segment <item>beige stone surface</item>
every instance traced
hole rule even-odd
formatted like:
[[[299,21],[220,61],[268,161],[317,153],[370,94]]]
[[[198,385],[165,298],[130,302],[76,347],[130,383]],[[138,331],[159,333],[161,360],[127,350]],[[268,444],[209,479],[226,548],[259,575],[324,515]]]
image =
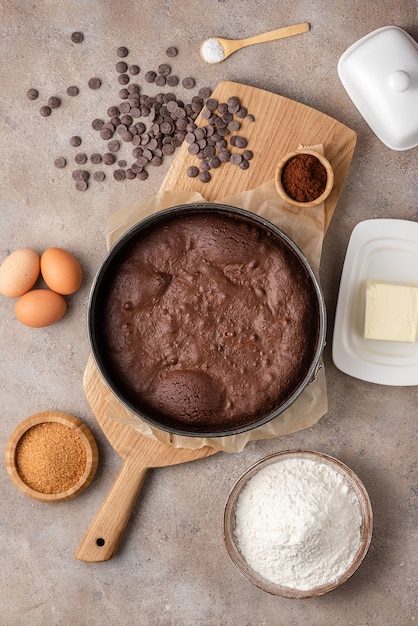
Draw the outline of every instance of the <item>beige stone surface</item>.
[[[396,24],[418,39],[416,0],[366,2],[306,0],[292,2],[189,0],[160,2],[156,0],[70,0],[66,2],[4,0],[0,1],[0,258],[19,247],[31,247],[40,252],[53,245],[70,249],[85,269],[82,289],[68,299],[68,312],[60,323],[42,330],[28,329],[15,320],[12,300],[0,299],[0,443],[3,451],[17,423],[38,411],[57,410],[76,414],[91,428],[99,444],[100,464],[92,485],[75,500],[52,505],[29,500],[11,484],[4,463],[1,470],[0,537],[0,624],[7,626],[125,625],[158,626],[329,626],[406,626],[417,621],[416,590],[417,552],[417,387],[382,386],[364,382],[340,372],[331,361],[332,334],[342,266],[350,235],[356,223],[369,218],[418,219],[417,149],[401,152],[390,151],[374,135],[348,97],[337,76],[337,61],[344,50],[360,37],[383,25]],[[72,556],[117,474],[121,462],[104,437],[83,393],[82,378],[89,351],[86,329],[86,310],[90,286],[105,252],[106,220],[113,211],[157,192],[171,160],[152,170],[147,181],[116,182],[111,176],[82,193],[75,190],[70,165],[62,171],[53,167],[54,158],[63,155],[71,162],[76,150],[68,145],[70,136],[80,134],[87,153],[104,148],[89,123],[117,101],[116,48],[125,44],[143,72],[165,61],[165,48],[175,44],[180,51],[174,65],[180,77],[195,76],[198,86],[215,86],[222,79],[240,81],[303,102],[338,119],[358,133],[358,142],[349,174],[324,243],[320,274],[329,316],[328,342],[324,354],[330,410],[314,427],[276,439],[251,443],[240,454],[222,454],[187,465],[150,470],[117,554],[108,562],[87,565]],[[371,547],[362,567],[342,587],[318,599],[294,601],[268,595],[243,579],[230,560],[223,545],[222,526],[223,508],[232,485],[245,469],[271,452],[297,448],[319,450],[341,459],[358,474],[369,492],[376,520]],[[310,33],[241,50],[219,65],[205,65],[199,56],[199,45],[207,36],[243,37],[305,20],[311,24]],[[37,109],[52,95],[62,96],[62,104],[48,119],[42,118]],[[91,76],[100,76],[103,88],[92,92],[86,85]],[[72,31],[83,31],[85,40],[79,46],[70,41]],[[32,103],[25,95],[29,87],[39,88],[40,98]],[[81,88],[77,98],[66,97],[66,88],[73,83]],[[180,87],[176,92],[186,99],[190,94]]]

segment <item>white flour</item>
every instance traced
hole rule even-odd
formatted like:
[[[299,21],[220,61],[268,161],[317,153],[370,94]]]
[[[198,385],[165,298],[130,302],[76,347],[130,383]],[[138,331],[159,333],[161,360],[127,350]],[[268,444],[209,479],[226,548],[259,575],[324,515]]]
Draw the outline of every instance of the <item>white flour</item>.
[[[236,507],[236,525],[235,532],[240,550],[249,565],[263,577],[279,585],[303,591],[335,581],[352,563],[360,545],[361,523],[361,513],[358,498],[348,482],[339,472],[328,465],[307,459],[289,458],[272,464],[262,469],[250,479],[238,499]]]
[[[224,57],[224,52],[221,44],[215,39],[208,39],[202,44],[201,51],[202,55],[207,62],[212,63],[221,61]]]

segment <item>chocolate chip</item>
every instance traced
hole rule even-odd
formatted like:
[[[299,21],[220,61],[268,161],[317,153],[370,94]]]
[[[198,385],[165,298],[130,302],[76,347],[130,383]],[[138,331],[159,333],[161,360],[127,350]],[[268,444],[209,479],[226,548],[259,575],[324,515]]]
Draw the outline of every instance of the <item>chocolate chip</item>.
[[[247,116],[248,112],[246,108],[241,106],[236,113],[236,116],[239,118],[244,118]]]
[[[125,125],[128,128],[133,123],[133,119],[131,115],[128,115],[126,114],[122,116],[120,120],[121,124]]]
[[[136,159],[142,156],[143,152],[142,148],[138,147],[135,147],[132,151],[132,156]]]
[[[255,120],[255,119],[254,115],[250,114],[247,114],[246,119],[250,122],[254,122]]]
[[[234,96],[227,98],[227,104],[228,108],[233,107],[237,107],[235,106],[240,105],[240,101],[238,97]]]
[[[118,80],[119,84],[124,85],[128,84],[130,79],[129,80],[129,76],[125,73],[118,75]]]
[[[221,162],[222,163],[229,162],[229,161],[231,157],[231,153],[227,149],[223,148],[221,149],[220,149],[218,153],[218,157]]]
[[[239,165],[242,161],[243,160],[241,155],[237,153],[233,153],[230,158],[230,162],[235,165]]]
[[[66,159],[63,157],[57,157],[54,162],[55,167],[59,169],[61,169],[65,167],[66,165]]]
[[[135,162],[131,164],[131,168],[130,169],[136,174],[143,170],[143,167],[139,166],[138,163]]]
[[[182,86],[186,89],[192,89],[195,85],[195,80],[191,77],[187,77],[182,80]]]
[[[128,70],[131,75],[135,75],[139,74],[140,70],[139,66],[135,64],[133,64],[129,66]]]
[[[113,165],[116,160],[116,158],[114,154],[110,153],[105,153],[104,155],[103,153],[102,159],[103,163],[107,165]]]
[[[136,163],[137,166],[142,169],[148,164],[148,159],[145,157],[147,156],[141,156],[137,158]]]
[[[195,129],[194,135],[198,140],[202,139],[206,137],[206,130],[202,127],[198,128]]]
[[[238,131],[240,129],[241,125],[237,120],[233,120],[228,123],[228,129],[234,132]]]
[[[97,131],[99,131],[103,128],[104,122],[102,119],[99,119],[97,118],[92,121],[92,128]]]
[[[142,170],[142,171],[137,173],[137,175],[136,175],[139,180],[146,180],[148,177],[148,172],[146,170]]]
[[[38,98],[39,94],[38,90],[34,88],[30,88],[27,92],[27,94],[26,94],[29,100],[35,100]]]
[[[194,142],[191,142],[188,148],[188,152],[191,154],[197,155],[200,150],[200,148],[198,144]]]
[[[240,164],[239,165],[240,169],[241,169],[245,170],[249,168],[249,164],[247,160],[242,160]]]
[[[45,117],[50,116],[52,111],[50,107],[45,105],[41,107],[39,111],[41,115],[41,116]]]
[[[79,169],[72,171],[72,178],[75,180],[81,180],[88,181],[90,176],[88,171]]]
[[[178,85],[179,81],[178,77],[172,74],[166,78],[166,84],[171,87],[174,87]]]
[[[119,73],[126,73],[126,72],[128,69],[128,65],[126,62],[122,61],[121,61],[116,64],[116,71]]]
[[[163,76],[168,76],[171,72],[171,68],[169,64],[163,63],[164,64],[160,64],[157,69],[158,73]]]
[[[76,147],[80,146],[82,142],[81,138],[78,136],[72,136],[69,142],[71,146]]]
[[[127,89],[129,94],[132,95],[138,95],[140,90],[139,85],[133,83],[129,85],[128,85]]]
[[[131,106],[129,102],[127,101],[125,101],[120,103],[119,108],[120,113],[121,113],[125,114],[130,112],[131,108]]]
[[[77,180],[75,185],[77,190],[80,191],[86,191],[88,187],[88,185],[87,181],[83,180]]]
[[[124,58],[129,55],[129,50],[125,47],[122,46],[118,48],[116,52],[118,57],[123,58]]]
[[[125,171],[122,169],[118,169],[113,172],[113,175],[115,179],[115,180],[120,181],[124,180],[126,177]]]
[[[244,150],[242,154],[243,159],[247,161],[251,160],[253,157],[254,156],[252,151],[247,149],[248,150]]]
[[[128,168],[125,173],[127,179],[131,179],[131,180],[136,178],[136,173],[130,168]]]
[[[61,101],[58,97],[54,96],[53,96],[48,99],[48,106],[52,109],[58,108],[60,106],[61,102]]]
[[[93,77],[89,79],[88,84],[88,85],[92,90],[96,90],[100,88],[102,83],[101,84],[101,80],[97,77]]]
[[[105,173],[102,171],[98,171],[93,174],[93,179],[98,182],[102,182],[105,178]]]
[[[228,107],[228,111],[235,114],[240,108],[240,105],[238,104],[236,105],[229,105]]]
[[[189,166],[187,170],[187,176],[193,178],[197,177],[199,174],[199,168],[196,166]]]
[[[128,90],[125,88],[124,88],[120,90],[118,95],[119,95],[120,98],[126,100],[128,98],[129,94]]]
[[[104,126],[100,132],[100,135],[102,139],[107,140],[111,139],[113,135],[113,131],[110,129]]]
[[[81,165],[86,163],[87,161],[87,155],[83,153],[79,153],[75,155],[74,159],[77,164]]]
[[[97,153],[93,153],[90,157],[90,159],[91,163],[95,164],[99,164],[102,162],[102,158],[101,154]]]
[[[209,159],[209,165],[211,169],[215,169],[221,166],[221,161],[218,156],[214,156]]]
[[[152,71],[147,71],[144,76],[145,81],[148,83],[154,83],[157,75],[156,72]]]
[[[160,74],[155,79],[155,84],[160,87],[165,85],[166,84],[166,80],[165,76],[164,76]]]
[[[212,93],[212,90],[208,87],[204,87],[199,90],[198,95],[202,98],[206,99],[210,97]]]
[[[112,106],[107,109],[107,114],[108,114],[110,118],[118,116],[120,112],[119,107],[116,106]]]
[[[211,179],[211,175],[209,171],[201,171],[198,176],[200,181],[204,183],[208,183]]]
[[[71,40],[75,43],[80,43],[84,40],[84,36],[82,32],[76,31],[71,34]]]
[[[207,98],[205,105],[208,110],[209,108],[209,111],[214,111],[216,110],[218,106],[218,102],[217,100],[213,98],[209,98],[208,100]]]
[[[173,133],[175,128],[174,123],[173,123],[169,121],[165,121],[161,124],[160,129],[160,131],[164,134],[166,135],[171,134]]]
[[[175,147],[171,144],[167,144],[169,143],[165,144],[164,144],[162,148],[162,151],[165,156],[169,156],[175,153]]]
[[[120,142],[115,139],[116,140],[111,140],[107,145],[108,150],[113,153],[117,152],[120,148]]]
[[[118,161],[118,167],[120,168],[124,168],[128,165],[127,164],[126,160],[122,160],[122,159]]]
[[[79,91],[78,87],[76,86],[69,86],[66,91],[67,95],[72,97],[78,95]]]
[[[177,48],[173,46],[169,46],[166,51],[166,55],[171,58],[173,58],[177,56],[178,52]]]
[[[206,159],[207,158],[209,158],[215,156],[216,152],[216,149],[212,146],[204,146],[199,144],[202,150],[203,148]]]
[[[202,159],[200,163],[200,170],[203,171],[208,171],[210,168],[209,161],[206,159]]]
[[[248,142],[246,138],[241,136],[236,135],[235,138],[234,144],[232,142],[233,137],[231,137],[231,145],[235,145],[236,147],[240,148],[244,148],[247,146]]]
[[[162,163],[162,157],[156,156],[157,155],[153,156],[150,162],[151,164],[152,165],[157,167],[161,165]]]
[[[228,135],[230,131],[229,130],[227,127],[218,127],[217,130],[218,135],[219,135],[222,137],[224,137]]]

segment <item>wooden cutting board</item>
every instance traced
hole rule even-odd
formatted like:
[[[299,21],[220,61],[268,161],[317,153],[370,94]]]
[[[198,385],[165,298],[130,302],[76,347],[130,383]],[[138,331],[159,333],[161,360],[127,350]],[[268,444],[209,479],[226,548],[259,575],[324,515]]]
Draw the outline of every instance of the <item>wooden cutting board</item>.
[[[187,143],[181,146],[159,190],[159,195],[166,191],[198,191],[207,201],[216,201],[240,192],[253,189],[273,179],[276,166],[283,155],[299,146],[320,144],[324,145],[324,152],[334,169],[334,188],[325,204],[326,217],[325,224],[326,229],[333,216],[342,187],[350,165],[356,142],[356,134],[338,121],[310,107],[269,92],[230,81],[222,81],[211,96],[224,103],[230,96],[238,96],[242,103],[255,118],[254,123],[244,119],[239,133],[248,139],[248,148],[255,154],[247,171],[228,163],[213,171],[212,180],[206,184],[186,175],[187,166],[198,164],[198,159],[189,153]],[[180,449],[162,444],[142,435],[129,426],[114,421],[106,416],[108,390],[90,356],[84,376],[84,388],[88,400],[101,428],[111,444],[124,461],[112,488],[85,535],[75,554],[76,558],[86,561],[103,561],[111,558],[117,549],[148,468],[172,465],[206,457],[217,452],[212,448],[206,447],[199,450]],[[196,123],[204,125],[204,121],[200,116]]]
[[[238,96],[243,104],[254,117],[255,121],[242,120],[242,128],[236,133],[247,137],[248,146],[254,153],[249,169],[245,170],[228,163],[211,172],[213,177],[209,183],[202,183],[197,179],[188,177],[186,173],[188,165],[196,165],[200,162],[196,157],[188,153],[188,145],[183,143],[160,188],[159,195],[166,191],[199,191],[207,201],[219,201],[226,196],[230,196],[243,191],[254,189],[264,183],[274,179],[275,170],[280,158],[300,145],[323,144],[325,155],[333,166],[335,180],[333,190],[325,203],[325,227],[328,227],[335,210],[352,158],[356,143],[356,133],[335,119],[308,106],[270,92],[231,81],[221,81],[211,96],[221,102],[226,102],[230,96]],[[206,123],[199,115],[197,124],[202,125]]]
[[[94,562],[109,560],[115,553],[127,524],[148,469],[184,463],[207,457],[215,453],[216,449],[206,447],[195,450],[168,446],[143,435],[127,424],[116,422],[107,416],[108,405],[106,398],[110,394],[90,355],[83,379],[85,393],[99,424],[113,448],[123,460],[121,468],[108,494],[84,536],[75,554],[76,558],[83,561]]]

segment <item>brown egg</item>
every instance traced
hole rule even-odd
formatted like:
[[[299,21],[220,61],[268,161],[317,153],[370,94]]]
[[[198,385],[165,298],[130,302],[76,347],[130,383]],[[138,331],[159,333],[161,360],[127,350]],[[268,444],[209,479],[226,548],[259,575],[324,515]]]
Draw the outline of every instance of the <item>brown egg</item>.
[[[57,322],[62,318],[66,311],[67,306],[64,298],[53,291],[46,289],[36,289],[28,292],[21,296],[17,301],[15,307],[15,313],[18,320],[23,324],[30,327],[37,328],[48,326]]]
[[[71,253],[61,248],[54,247],[48,249],[42,254],[40,263],[41,267],[41,272],[44,280],[48,287],[59,294],[68,295],[77,291],[81,285],[82,279],[82,270],[80,264]]]
[[[38,279],[40,271],[40,262],[39,255],[31,249],[27,248],[18,249],[11,253],[2,263],[0,267],[0,293],[8,297],[14,298],[22,295],[31,289]]]

